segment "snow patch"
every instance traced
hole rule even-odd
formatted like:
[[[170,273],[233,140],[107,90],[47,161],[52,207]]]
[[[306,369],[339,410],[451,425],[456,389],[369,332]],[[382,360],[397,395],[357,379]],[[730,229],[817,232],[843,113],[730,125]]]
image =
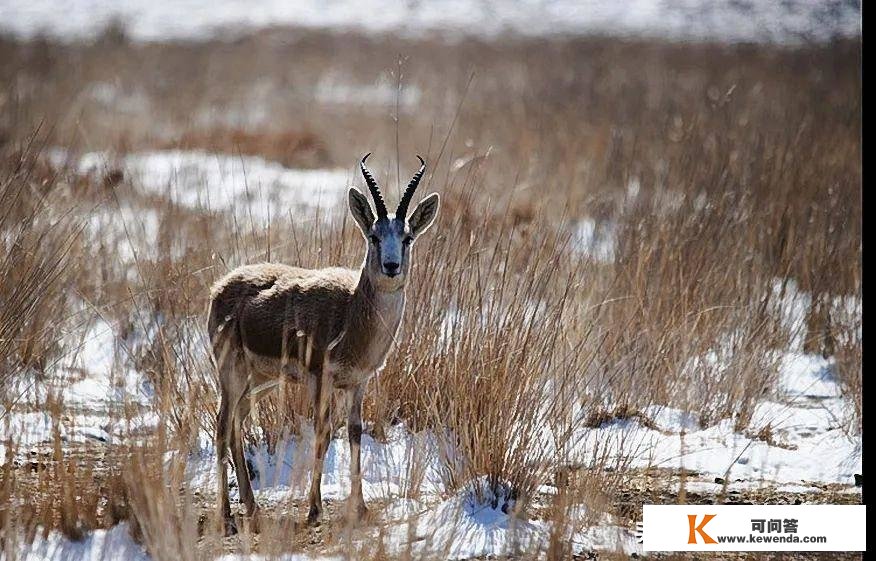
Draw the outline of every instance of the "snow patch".
[[[552,522],[515,515],[512,510],[504,511],[502,497],[479,497],[470,486],[455,495],[432,506],[423,508],[406,519],[388,527],[386,533],[387,548],[397,555],[408,551],[416,557],[439,555],[448,560],[499,557],[527,552],[544,551],[548,545]],[[575,552],[610,551],[628,554],[641,552],[632,533],[618,524],[613,517],[603,514],[594,525],[583,523],[586,508],[580,505],[572,509],[566,521],[573,532],[571,539]],[[486,480],[482,479],[471,483],[475,487],[485,487]]]
[[[831,358],[824,358],[817,355],[797,353],[788,353],[783,356],[780,368],[780,390],[790,397],[832,398],[841,396],[841,389],[834,375],[835,360]]]
[[[674,433],[687,432],[695,431],[700,429],[700,423],[696,414],[683,411],[675,408],[663,406],[651,405],[642,409],[642,414],[653,422],[656,427],[661,430]]]
[[[599,428],[579,430],[576,449],[570,463],[596,464],[588,452],[599,450],[620,461],[629,460],[632,467],[653,467],[694,470],[702,475],[765,483],[770,482],[784,483],[806,481],[848,484],[853,481],[853,474],[862,472],[862,444],[860,436],[851,436],[836,426],[834,417],[824,409],[805,409],[810,423],[799,425],[798,420],[804,413],[795,409],[788,412],[787,430],[774,431],[775,445],[734,430],[734,422],[728,419],[708,428],[683,434],[670,434],[645,427],[633,420],[607,424]]]
[[[146,193],[165,196],[175,203],[190,208],[233,212],[245,225],[252,221],[264,226],[273,218],[287,216],[290,208],[323,209],[334,209],[352,181],[352,173],[342,169],[318,169],[310,170],[292,169],[256,156],[238,156],[197,151],[164,150],[138,153],[117,157],[105,152],[87,153],[79,160],[78,168],[81,173],[100,172],[111,166],[121,168],[134,180],[134,184]]]
[[[603,221],[598,222],[590,218],[580,219],[574,226],[572,242],[575,250],[595,261],[602,263],[613,263],[617,245],[616,226],[613,222]]]
[[[422,493],[435,494],[443,487],[435,438],[429,433],[414,434],[399,426],[391,430],[386,442],[377,441],[367,434],[362,436],[361,446],[363,495],[367,501]],[[252,483],[257,496],[272,501],[280,501],[289,498],[306,498],[310,483],[310,467],[313,454],[313,434],[311,425],[305,424],[304,434],[299,438],[282,439],[271,452],[264,444],[246,451],[247,459],[255,471]],[[350,461],[349,444],[345,438],[336,438],[331,440],[325,456],[322,484],[322,497],[329,500],[344,500],[350,493],[349,465]],[[210,442],[204,442],[203,449],[187,459],[187,475],[193,487],[213,491],[216,485],[216,464],[214,451]]]
[[[785,484],[776,488],[776,492],[793,493],[805,494],[812,493],[820,493],[824,490],[817,486],[799,484]]]
[[[119,337],[113,324],[98,317],[93,317],[73,328],[73,333],[61,337],[62,356],[54,363],[48,366],[46,373],[28,372],[18,378],[10,391],[20,404],[37,405],[45,404],[49,395],[59,398],[66,408],[93,413],[105,412],[127,404],[147,405],[154,394],[151,384],[129,365],[126,346]]]
[[[372,83],[353,83],[343,77],[328,72],[318,82],[315,89],[315,99],[321,103],[337,105],[393,107],[398,103],[400,107],[408,109],[415,107],[419,102],[422,93],[420,89],[413,85],[406,85],[400,88],[385,76]]]
[[[12,545],[14,553],[12,558],[21,561],[150,561],[150,558],[140,545],[136,544],[131,537],[127,523],[122,523],[108,530],[97,530],[89,533],[80,541],[72,541],[59,532],[53,531],[45,539],[39,531],[32,544],[21,543]]]
[[[135,114],[148,112],[150,108],[150,100],[144,91],[127,91],[112,82],[97,82],[90,85],[83,93],[89,99],[97,103],[106,107],[111,108],[121,113]]]

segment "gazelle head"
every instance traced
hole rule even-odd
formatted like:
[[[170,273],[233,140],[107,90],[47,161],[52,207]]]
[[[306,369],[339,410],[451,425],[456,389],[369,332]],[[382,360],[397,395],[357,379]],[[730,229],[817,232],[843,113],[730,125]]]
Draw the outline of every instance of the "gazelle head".
[[[369,275],[377,287],[382,290],[396,290],[404,285],[408,272],[412,247],[416,239],[430,227],[437,214],[439,203],[439,195],[435,193],[430,194],[421,201],[408,217],[408,209],[416,189],[426,169],[425,161],[417,155],[421,165],[411,180],[402,196],[395,213],[389,213],[377,183],[365,163],[370,153],[361,160],[360,168],[375,204],[376,216],[364,194],[351,187],[349,191],[349,207],[352,215],[367,241],[368,247],[364,269],[364,273]]]

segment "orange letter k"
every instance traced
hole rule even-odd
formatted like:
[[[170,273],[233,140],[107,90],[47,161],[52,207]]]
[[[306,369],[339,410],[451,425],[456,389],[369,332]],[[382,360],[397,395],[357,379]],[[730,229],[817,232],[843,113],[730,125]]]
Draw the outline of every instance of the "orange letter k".
[[[689,527],[689,535],[688,544],[697,544],[695,532],[699,532],[704,544],[712,544],[717,543],[714,539],[705,532],[704,528],[708,522],[712,520],[717,515],[711,514],[706,514],[701,523],[696,527],[696,515],[688,515]]]

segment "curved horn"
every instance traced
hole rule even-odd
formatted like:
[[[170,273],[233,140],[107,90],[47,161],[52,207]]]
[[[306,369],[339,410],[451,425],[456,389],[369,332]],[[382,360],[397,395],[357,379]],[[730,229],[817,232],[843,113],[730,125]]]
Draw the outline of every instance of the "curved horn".
[[[418,155],[416,155],[422,165],[414,175],[401,198],[396,213],[396,217],[405,218],[408,210],[409,205],[416,189],[426,170],[426,165],[423,159]]]
[[[362,158],[360,165],[360,169],[374,201],[378,218],[384,217],[388,214],[386,206],[381,194],[377,183],[370,171],[366,166],[365,162],[371,154],[370,152]]]

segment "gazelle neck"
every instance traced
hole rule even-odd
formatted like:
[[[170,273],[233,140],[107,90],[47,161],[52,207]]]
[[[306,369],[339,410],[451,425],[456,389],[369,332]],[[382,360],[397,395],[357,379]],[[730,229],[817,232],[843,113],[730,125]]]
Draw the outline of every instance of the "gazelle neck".
[[[360,278],[353,296],[348,317],[348,323],[356,317],[363,318],[382,323],[381,319],[394,326],[393,331],[401,319],[405,298],[405,283],[400,283],[393,286],[382,286],[374,280],[367,270],[363,268]],[[375,331],[379,326],[375,324]]]
[[[357,369],[371,373],[382,368],[386,357],[394,341],[404,312],[405,298],[404,283],[395,290],[380,290],[364,268],[351,300],[345,324],[345,331],[338,342],[333,353],[344,363]]]

